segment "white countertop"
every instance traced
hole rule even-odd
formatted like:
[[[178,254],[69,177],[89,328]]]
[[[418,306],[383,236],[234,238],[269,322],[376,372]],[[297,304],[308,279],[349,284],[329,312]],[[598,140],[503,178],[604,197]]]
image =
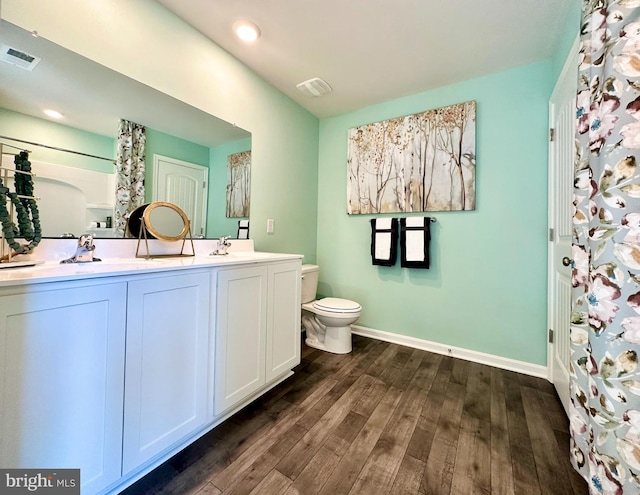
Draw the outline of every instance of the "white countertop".
[[[199,268],[225,267],[227,266],[302,259],[303,255],[293,254],[260,252],[240,250],[223,256],[217,255],[198,254],[194,256],[151,258],[97,256],[103,261],[98,261],[82,263],[67,263],[61,264],[59,260],[39,260],[37,251],[30,258],[40,263],[33,266],[13,266],[3,263],[0,272],[0,287],[40,283],[77,280],[117,276],[133,274],[148,273]]]

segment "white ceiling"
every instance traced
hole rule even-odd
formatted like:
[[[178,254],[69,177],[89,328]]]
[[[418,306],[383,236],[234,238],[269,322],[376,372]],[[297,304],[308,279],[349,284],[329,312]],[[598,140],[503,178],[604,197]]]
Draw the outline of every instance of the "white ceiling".
[[[576,0],[156,0],[255,71],[263,78],[318,117],[332,116],[457,82],[549,58],[566,30],[577,33],[579,27],[571,22],[570,15]],[[232,24],[238,20],[250,20],[260,27],[263,36],[253,45],[242,44],[232,33]],[[333,89],[333,93],[312,99],[298,92],[296,84],[315,77],[323,78]]]

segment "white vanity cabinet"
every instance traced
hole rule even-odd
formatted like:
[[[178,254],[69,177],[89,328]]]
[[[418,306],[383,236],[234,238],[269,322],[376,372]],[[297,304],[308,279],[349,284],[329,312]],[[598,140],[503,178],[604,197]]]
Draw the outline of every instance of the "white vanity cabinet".
[[[127,474],[205,424],[207,419],[207,407],[213,397],[208,382],[210,373],[209,362],[209,337],[210,271],[190,271],[180,275],[148,277],[129,282],[128,289],[124,418],[123,475]]]
[[[161,263],[123,263],[120,269],[108,264],[37,267],[25,272],[0,273],[0,468],[80,468],[82,495],[115,495],[204,434],[247,403],[285,379],[300,361],[300,256],[272,255],[275,259],[255,261],[248,255],[240,257],[179,259]]]
[[[82,493],[96,493],[121,477],[122,422],[124,374],[126,301],[127,283],[80,284],[75,281],[22,287],[17,290],[3,290],[0,294],[0,468],[41,468],[72,467],[81,469]]]
[[[286,262],[269,265],[268,270],[268,299],[266,351],[266,381],[269,382],[294,368],[300,363],[301,341],[301,325],[300,321],[301,313],[301,262]]]
[[[300,361],[300,298],[301,264],[299,260],[276,263],[262,264],[240,268],[220,269],[217,274],[217,289],[214,415],[218,416],[249,397],[270,382],[290,372]]]
[[[251,266],[251,267],[220,270],[217,275],[216,332],[214,414],[217,416],[253,393],[265,384],[265,378],[267,295],[267,284],[268,270],[267,266]]]

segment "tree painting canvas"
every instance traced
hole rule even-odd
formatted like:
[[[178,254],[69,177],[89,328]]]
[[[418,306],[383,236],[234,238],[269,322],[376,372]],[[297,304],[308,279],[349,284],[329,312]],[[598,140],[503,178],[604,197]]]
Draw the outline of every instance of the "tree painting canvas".
[[[475,138],[476,104],[474,100],[407,116],[395,118],[350,129],[348,135],[347,214],[357,214],[466,210],[475,210]]]
[[[250,209],[250,187],[251,165],[251,151],[246,151],[228,155],[227,160],[228,167],[227,172],[226,203],[226,217],[230,218],[243,217],[248,217]]]

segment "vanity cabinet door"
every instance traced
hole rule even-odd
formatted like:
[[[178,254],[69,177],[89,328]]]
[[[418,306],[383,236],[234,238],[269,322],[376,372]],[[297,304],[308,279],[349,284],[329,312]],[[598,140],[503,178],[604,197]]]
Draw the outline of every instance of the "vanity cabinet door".
[[[214,415],[218,415],[241,401],[265,385],[265,347],[267,299],[267,283],[268,271],[266,266],[220,270],[217,274],[217,293]]]
[[[121,473],[122,425],[126,305],[126,283],[118,283],[79,286],[73,283],[51,284],[51,290],[39,289],[28,293],[0,296],[0,467],[5,468],[81,468],[82,494],[96,493],[118,479]]]
[[[301,342],[300,344],[301,328],[300,322],[301,306],[301,261],[292,261],[284,263],[273,264],[268,267],[269,284],[268,291],[268,307],[266,349],[266,382],[270,381],[289,371],[300,363]]]
[[[123,466],[123,475],[128,473],[205,424],[208,404],[211,399],[208,386],[209,368],[209,332],[210,272],[196,272],[182,275],[158,276],[129,282],[126,354]]]

